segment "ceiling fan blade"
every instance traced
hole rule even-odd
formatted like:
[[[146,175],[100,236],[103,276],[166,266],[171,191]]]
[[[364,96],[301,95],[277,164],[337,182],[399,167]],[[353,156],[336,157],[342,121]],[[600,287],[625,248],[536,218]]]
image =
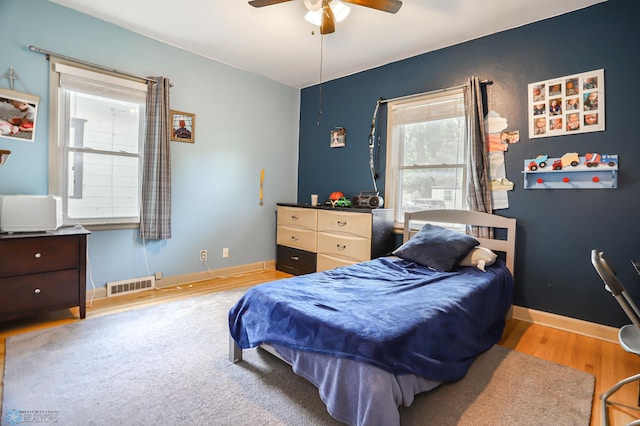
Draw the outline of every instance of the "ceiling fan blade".
[[[344,3],[348,3],[371,8],[391,13],[395,13],[399,10],[402,5],[402,1],[398,0],[343,0]]]
[[[251,6],[252,6],[257,8],[267,6],[273,5],[286,2],[293,1],[291,0],[252,0],[248,2]]]
[[[335,32],[335,20],[333,12],[329,6],[330,0],[323,0],[322,13],[321,30],[321,34],[327,34]]]

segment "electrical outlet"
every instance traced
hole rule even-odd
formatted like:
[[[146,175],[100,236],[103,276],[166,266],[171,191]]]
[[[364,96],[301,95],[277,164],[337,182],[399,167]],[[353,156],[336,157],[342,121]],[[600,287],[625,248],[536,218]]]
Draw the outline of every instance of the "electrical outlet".
[[[162,272],[155,272],[155,280],[161,280],[162,278]]]
[[[200,253],[200,260],[202,261],[206,261],[208,256],[207,251],[208,250],[201,250]]]
[[[223,250],[222,257],[224,258],[228,258],[229,256],[229,249],[227,248],[223,248]]]

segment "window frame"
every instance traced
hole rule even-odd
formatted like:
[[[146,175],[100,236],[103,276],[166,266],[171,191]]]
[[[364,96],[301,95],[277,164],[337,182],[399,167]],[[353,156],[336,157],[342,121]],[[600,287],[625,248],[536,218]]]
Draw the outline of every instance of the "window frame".
[[[72,136],[71,127],[75,127],[68,116],[67,105],[69,101],[66,90],[61,83],[61,75],[66,70],[72,75],[76,73],[81,76],[95,77],[106,85],[113,83],[113,87],[121,91],[128,87],[139,92],[146,91],[146,84],[137,79],[114,72],[109,72],[55,57],[50,57],[50,87],[49,100],[50,115],[49,138],[49,193],[58,196],[62,199],[63,225],[70,225],[81,224],[92,230],[138,228],[140,223],[140,208],[142,201],[142,177],[143,171],[146,104],[141,98],[135,101],[141,106],[140,110],[137,153],[120,151],[102,150],[75,145],[78,135]],[[70,218],[68,214],[69,199],[78,198],[78,186],[74,183],[73,194],[69,194],[68,177],[68,167],[70,154],[74,152],[101,155],[108,155],[114,157],[137,157],[137,199],[138,211],[135,216],[107,216],[87,218]],[[131,101],[126,94],[120,100]],[[75,90],[84,93],[91,94],[90,91]]]
[[[468,209],[467,195],[468,189],[467,183],[468,179],[469,145],[469,131],[465,108],[465,96],[464,87],[458,87],[401,98],[387,102],[387,155],[385,181],[385,204],[394,210],[394,227],[399,230],[404,229],[404,212],[401,205],[402,199],[402,191],[400,179],[401,170],[440,170],[446,168],[455,168],[460,169],[462,174],[460,191],[463,202],[462,209]],[[463,155],[463,162],[457,163],[406,165],[402,165],[404,142],[401,137],[396,137],[396,110],[403,108],[418,107],[441,102],[447,99],[455,99],[459,100],[464,120]]]

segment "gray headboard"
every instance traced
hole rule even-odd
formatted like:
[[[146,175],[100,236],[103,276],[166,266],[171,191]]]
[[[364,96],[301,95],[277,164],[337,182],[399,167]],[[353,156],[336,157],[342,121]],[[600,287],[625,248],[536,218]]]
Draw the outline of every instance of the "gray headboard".
[[[479,241],[481,246],[488,248],[494,251],[505,253],[505,262],[508,269],[514,274],[515,253],[516,219],[474,211],[462,210],[443,209],[441,210],[428,210],[415,212],[405,213],[403,240],[405,242],[420,229],[411,224],[415,222],[427,222],[444,226],[451,224],[470,225],[490,227],[496,229],[502,229],[506,230],[506,239],[490,239],[474,237]]]

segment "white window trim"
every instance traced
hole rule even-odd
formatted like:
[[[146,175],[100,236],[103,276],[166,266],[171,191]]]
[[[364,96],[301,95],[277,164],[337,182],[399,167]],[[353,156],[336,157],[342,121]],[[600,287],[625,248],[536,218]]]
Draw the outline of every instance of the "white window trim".
[[[398,159],[402,158],[402,146],[397,146],[394,142],[393,132],[395,127],[398,123],[394,121],[395,114],[394,113],[395,109],[421,105],[426,101],[430,99],[445,99],[448,97],[458,97],[464,94],[464,87],[458,88],[446,89],[407,98],[401,98],[396,101],[391,101],[387,103],[387,154],[385,180],[385,203],[387,207],[394,209],[394,227],[398,232],[404,228],[404,221],[402,217],[397,217],[397,207],[398,195],[400,192],[398,177],[399,179],[400,160]],[[466,162],[462,164],[448,164],[442,167],[463,166],[463,181],[467,181],[466,175],[467,171]],[[465,154],[469,148],[468,145],[468,129],[466,129],[464,145]],[[466,184],[462,184],[462,195],[466,200],[466,193],[467,189]],[[440,167],[435,164],[434,168]]]
[[[49,96],[49,157],[48,170],[49,182],[48,186],[49,194],[61,196],[63,200],[63,225],[83,224],[91,229],[109,229],[138,228],[140,217],[110,218],[106,221],[102,220],[78,220],[70,219],[67,214],[66,180],[64,176],[67,171],[67,156],[65,150],[65,129],[59,127],[61,110],[59,92],[61,85],[60,72],[64,72],[70,76],[93,80],[98,84],[103,83],[119,85],[132,99],[143,100],[142,92],[146,94],[147,88],[146,84],[130,77],[116,73],[110,73],[84,65],[78,64],[52,56],[49,59],[50,63],[49,82],[50,91]],[[138,190],[139,199],[141,203],[141,184],[144,156],[141,143],[139,154],[139,175]],[[91,149],[83,149],[82,152],[99,152]],[[70,146],[69,150],[79,150]],[[123,153],[126,157],[130,154]]]

